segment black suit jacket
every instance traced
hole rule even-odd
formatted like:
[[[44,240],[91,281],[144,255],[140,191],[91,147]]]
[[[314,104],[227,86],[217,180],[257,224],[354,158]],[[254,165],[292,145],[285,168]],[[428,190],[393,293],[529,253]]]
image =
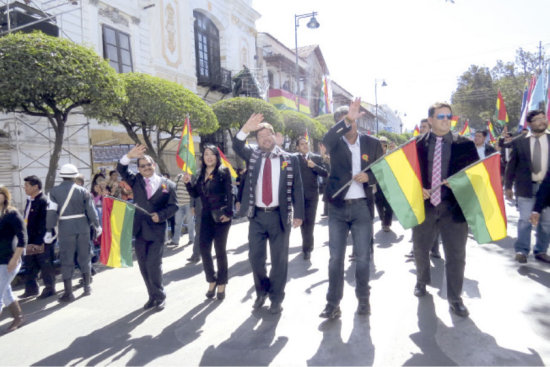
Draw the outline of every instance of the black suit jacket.
[[[27,209],[29,205],[31,206],[27,220],[27,224],[28,244],[34,244],[39,245],[44,243],[43,238],[46,232],[46,217],[48,202],[44,194],[41,192],[35,197],[33,201],[27,200],[24,213],[26,213]]]
[[[516,139],[512,143],[512,149],[510,153],[510,159],[506,166],[505,177],[505,189],[511,189],[514,185],[516,197],[517,196],[530,198],[537,194],[532,192],[532,167],[530,147],[530,138],[525,136]],[[546,134],[549,146],[550,148],[550,135]]]
[[[147,241],[164,241],[166,226],[166,220],[174,215],[178,210],[176,197],[175,184],[171,181],[163,177],[160,185],[156,192],[148,200],[144,179],[140,173],[134,174],[128,170],[128,166],[117,163],[117,170],[120,174],[123,180],[127,182],[132,188],[134,197],[134,203],[150,213],[157,213],[159,217],[159,223],[153,222],[150,216],[138,210],[135,211],[133,233],[137,237],[139,236]]]
[[[302,181],[297,157],[284,151],[283,157],[291,162],[293,168],[292,187],[292,201],[294,212],[294,218],[304,220],[304,199]],[[279,199],[279,212],[281,223],[287,231],[292,223],[288,223],[288,218],[287,195],[286,191],[288,170],[282,167],[284,160],[280,158],[281,164],[281,172],[278,191]],[[245,183],[241,205],[240,213],[248,214],[250,190],[255,189],[257,183],[262,160],[258,159],[254,168],[254,175],[251,180],[245,178]],[[250,171],[251,168],[249,162],[252,153],[260,148],[245,145],[245,141],[239,140],[236,136],[233,140],[233,149],[246,163]]]
[[[496,152],[496,149],[492,146],[488,144],[485,144],[485,150],[484,148],[485,156],[486,157],[487,157],[492,154]]]
[[[450,176],[480,159],[479,158],[475,144],[470,139],[457,135],[451,135],[452,139],[449,165],[447,177],[442,177],[443,180]],[[431,178],[429,174],[429,138],[433,133],[421,135],[417,140],[417,150],[422,179],[423,186],[426,190],[431,188]],[[443,203],[439,205],[446,205],[452,214],[454,220],[463,222],[465,219],[461,210],[451,190],[445,186],[441,186]],[[430,200],[425,200],[425,206],[431,206]]]
[[[228,169],[222,166],[220,166],[211,173],[210,177],[205,181],[201,173],[196,182],[190,182],[186,184],[187,189],[190,195],[195,198],[200,197],[201,199],[203,211],[209,211],[219,209],[223,209],[223,213],[228,217],[233,216],[233,200],[231,175]]]
[[[299,161],[302,181],[304,192],[304,200],[318,200],[319,192],[319,186],[318,177],[328,177],[328,172],[324,166],[321,156],[310,152],[307,157],[315,163],[314,167],[310,168],[302,154],[298,153],[296,155]]]
[[[326,187],[325,192],[326,199],[331,203],[337,206],[344,205],[344,198],[350,186],[345,189],[336,197],[332,198],[333,194],[337,192],[342,186],[352,179],[352,161],[351,152],[342,137],[352,128],[346,126],[344,119],[331,128],[325,135],[323,141],[330,155],[331,168]],[[361,169],[363,169],[383,155],[383,150],[381,144],[378,139],[365,134],[359,133],[358,138],[360,142],[361,162]],[[370,169],[367,173],[369,177],[368,182],[363,185],[370,207],[374,204],[372,192],[370,185],[374,185],[376,180]]]

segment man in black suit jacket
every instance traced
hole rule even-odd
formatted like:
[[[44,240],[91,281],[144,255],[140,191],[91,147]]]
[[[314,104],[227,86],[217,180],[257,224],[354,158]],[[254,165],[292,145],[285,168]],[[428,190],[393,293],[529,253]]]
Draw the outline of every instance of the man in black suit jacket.
[[[413,293],[418,297],[426,295],[426,285],[430,283],[430,262],[429,253],[436,237],[440,233],[445,254],[447,285],[447,297],[451,311],[462,317],[466,317],[469,313],[463,302],[461,297],[464,275],[466,246],[468,230],[468,226],[461,209],[449,187],[446,186],[446,179],[450,176],[478,160],[478,155],[474,144],[471,140],[461,136],[453,136],[450,131],[452,115],[451,105],[444,103],[436,103],[429,108],[428,118],[432,128],[431,132],[419,137],[417,141],[417,150],[423,186],[423,191],[425,202],[425,221],[413,228],[413,246],[417,272],[417,282]]]
[[[171,181],[154,173],[156,166],[152,158],[144,154],[146,149],[144,145],[136,145],[117,163],[117,170],[121,175],[122,179],[130,185],[133,191],[135,204],[152,214],[146,214],[139,210],[135,210],[133,234],[135,238],[135,251],[141,273],[148,291],[149,298],[143,309],[149,309],[155,307],[158,312],[164,309],[166,295],[163,287],[162,274],[162,258],[164,246],[164,238],[166,230],[166,220],[174,215],[178,209],[176,199],[175,184]],[[138,175],[128,171],[128,165],[133,158],[137,159]]]
[[[478,153],[479,159],[483,159],[492,154],[496,152],[496,149],[492,146],[490,144],[486,144],[486,139],[488,134],[486,130],[482,130],[480,131],[476,131],[474,138],[474,143],[476,147],[476,149]]]
[[[550,239],[550,209],[543,209],[544,205],[539,200],[540,195],[541,200],[546,196],[547,184],[541,185],[541,183],[549,171],[550,135],[546,132],[548,125],[548,120],[544,111],[540,110],[529,111],[526,119],[532,131],[526,135],[513,140],[510,159],[507,165],[505,177],[505,193],[508,199],[512,200],[514,195],[511,185],[514,185],[519,213],[518,228],[518,235],[514,247],[516,253],[515,258],[519,263],[526,263],[528,255],[531,249],[531,227],[530,219],[536,196],[538,204],[536,210],[540,215],[540,221],[537,220],[536,233],[536,243],[533,249],[535,259],[550,264],[550,256],[546,254]],[[542,191],[539,195],[538,191]]]
[[[328,303],[319,317],[332,319],[340,317],[341,313],[339,304],[343,296],[345,253],[348,235],[351,230],[353,238],[353,252],[356,265],[355,269],[356,293],[359,305],[356,313],[362,315],[370,315],[369,290],[369,266],[371,255],[371,244],[373,229],[373,210],[374,204],[371,186],[377,183],[371,171],[367,173],[362,171],[370,164],[383,155],[382,147],[378,139],[358,132],[356,120],[365,113],[360,111],[360,98],[352,102],[349,108],[343,106],[335,111],[334,118],[337,122],[326,134],[323,141],[330,155],[331,167],[326,188],[325,194],[329,204],[328,212],[329,222],[329,285],[326,298]],[[343,186],[347,187],[337,195],[335,195]],[[351,180],[351,185],[345,185]]]
[[[309,260],[312,251],[314,247],[314,236],[313,234],[316,216],[316,211],[319,199],[319,177],[327,177],[328,173],[324,166],[321,156],[320,156],[309,151],[309,143],[306,138],[302,136],[297,141],[297,154],[300,165],[300,170],[304,193],[305,215],[301,228],[303,256],[305,260]]]
[[[249,259],[251,263],[257,297],[253,307],[257,309],[263,306],[268,295],[271,301],[270,312],[276,314],[281,312],[287,278],[289,239],[291,227],[298,227],[302,224],[304,216],[304,206],[303,191],[298,159],[295,155],[287,153],[275,144],[275,135],[272,125],[263,121],[263,114],[253,114],[243,126],[233,141],[233,147],[237,155],[244,159],[248,168],[240,211],[249,217]],[[271,270],[268,278],[266,268],[266,245],[268,238],[270,242]],[[258,147],[251,147],[245,144],[246,137],[255,130]],[[294,219],[292,215],[292,206],[294,210]]]

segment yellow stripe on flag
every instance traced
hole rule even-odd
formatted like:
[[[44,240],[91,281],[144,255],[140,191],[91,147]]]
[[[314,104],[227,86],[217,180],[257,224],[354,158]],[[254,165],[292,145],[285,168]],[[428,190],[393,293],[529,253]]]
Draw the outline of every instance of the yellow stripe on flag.
[[[115,199],[111,213],[110,219],[111,223],[111,246],[109,254],[109,258],[106,265],[113,267],[121,267],[120,246],[120,242],[126,208],[126,203],[116,200]]]
[[[386,160],[394,175],[399,185],[411,207],[417,219],[418,223],[422,223],[425,218],[424,205],[424,201],[422,193],[422,186],[417,176],[402,149],[401,149],[386,157]]]
[[[500,239],[507,236],[506,224],[500,210],[499,203],[493,190],[488,172],[483,164],[478,164],[465,171],[475,192],[483,213],[489,234],[494,239]],[[476,200],[476,198],[471,199]]]

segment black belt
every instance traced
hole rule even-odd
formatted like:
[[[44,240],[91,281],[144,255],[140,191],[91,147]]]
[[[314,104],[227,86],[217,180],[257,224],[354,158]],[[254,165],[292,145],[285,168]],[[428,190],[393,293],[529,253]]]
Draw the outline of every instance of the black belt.
[[[264,212],[273,212],[279,210],[279,206],[273,207],[262,207],[256,206],[255,209]]]
[[[366,198],[357,198],[355,199],[346,199],[344,200],[345,204],[352,204],[357,203],[361,201],[366,200]]]
[[[532,184],[539,184],[543,181],[532,181]]]

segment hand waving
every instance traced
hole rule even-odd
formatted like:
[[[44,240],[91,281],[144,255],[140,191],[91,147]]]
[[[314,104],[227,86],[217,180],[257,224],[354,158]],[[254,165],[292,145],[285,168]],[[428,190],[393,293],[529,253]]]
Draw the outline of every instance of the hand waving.
[[[259,125],[263,120],[263,114],[259,113],[253,113],[244,125],[242,126],[241,130],[245,133],[249,133],[255,131],[259,129]]]
[[[127,157],[131,159],[139,158],[144,156],[146,149],[147,148],[143,145],[139,144],[134,147],[127,153]]]

